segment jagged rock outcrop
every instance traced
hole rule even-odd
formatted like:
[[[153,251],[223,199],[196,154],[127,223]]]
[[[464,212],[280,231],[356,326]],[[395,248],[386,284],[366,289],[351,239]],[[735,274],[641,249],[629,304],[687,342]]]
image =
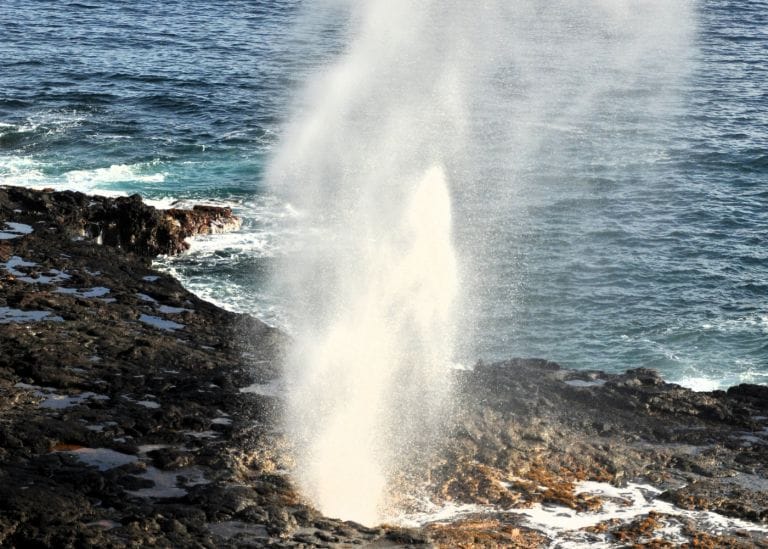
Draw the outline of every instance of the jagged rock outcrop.
[[[160,210],[145,204],[139,195],[113,198],[86,195],[75,191],[48,192],[16,187],[0,188],[0,201],[6,202],[11,208],[20,210],[27,215],[44,215],[73,238],[85,238],[106,245],[120,247],[130,252],[146,257],[154,257],[158,255],[173,255],[188,249],[187,238],[197,235],[226,232],[239,229],[241,222],[228,207],[195,205],[192,209],[176,209]]]

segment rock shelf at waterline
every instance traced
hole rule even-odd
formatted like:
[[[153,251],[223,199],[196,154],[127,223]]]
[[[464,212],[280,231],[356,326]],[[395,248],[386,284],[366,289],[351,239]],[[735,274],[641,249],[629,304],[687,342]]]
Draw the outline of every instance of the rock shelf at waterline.
[[[745,385],[703,394],[664,382],[654,371],[639,369],[619,375],[565,369],[545,360],[521,359],[452,371],[458,397],[445,442],[418,475],[390,488],[403,502],[388,525],[361,525],[321,515],[297,493],[282,423],[281,361],[290,338],[248,316],[227,312],[195,297],[172,278],[150,269],[153,254],[183,251],[183,238],[208,229],[165,231],[171,215],[142,204],[138,198],[114,199],[1,187],[0,198],[0,292],[0,546],[40,546],[343,547],[360,546],[393,547],[420,546],[455,547],[629,545],[637,543],[749,547],[768,543],[768,386]],[[196,228],[206,226],[205,216],[232,215],[211,209],[192,214]],[[116,226],[94,230],[97,219],[111,219]],[[216,225],[236,228],[236,221]]]

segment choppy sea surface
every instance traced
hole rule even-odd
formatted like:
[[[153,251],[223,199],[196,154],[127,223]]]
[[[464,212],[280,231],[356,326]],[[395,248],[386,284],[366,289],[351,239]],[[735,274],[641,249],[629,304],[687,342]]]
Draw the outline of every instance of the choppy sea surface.
[[[504,216],[494,211],[494,255],[483,260],[494,264],[494,278],[472,282],[484,298],[474,319],[474,345],[466,360],[540,355],[569,367],[618,371],[634,367],[656,367],[670,380],[703,390],[745,382],[768,384],[768,1],[702,0],[696,4],[696,33],[691,47],[690,72],[677,85],[672,106],[650,116],[616,107],[638,103],[626,87],[607,92],[605,116],[589,124],[545,128],[539,160],[522,166],[507,184],[525,189]],[[276,262],[293,253],[297,211],[268,190],[264,169],[284,130],[295,95],[305,79],[329,64],[344,48],[344,23],[315,25],[303,18],[301,0],[189,0],[185,2],[6,0],[0,4],[0,183],[108,194],[138,193],[160,205],[201,202],[231,205],[245,220],[241,233],[197,239],[186,256],[157,262],[204,298],[284,327],[286,304],[267,282]],[[471,248],[472,220],[486,219],[481,187],[472,202],[458,203],[456,219],[459,248]]]

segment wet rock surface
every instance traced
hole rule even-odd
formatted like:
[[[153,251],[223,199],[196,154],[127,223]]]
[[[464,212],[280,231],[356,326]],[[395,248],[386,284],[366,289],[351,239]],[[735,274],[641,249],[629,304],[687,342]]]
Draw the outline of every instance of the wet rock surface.
[[[765,545],[768,518],[768,387],[747,385],[700,394],[665,382],[653,370],[634,370],[621,375],[566,370],[547,360],[516,360],[454,372],[459,402],[448,426],[447,442],[424,470],[419,486],[437,505],[474,505],[453,518],[423,517],[416,528],[364,526],[323,516],[300,498],[286,473],[292,465],[279,429],[281,397],[274,387],[287,337],[250,317],[227,312],[195,297],[171,277],[151,270],[152,256],[183,251],[188,236],[237,228],[238,222],[228,210],[206,207],[189,210],[156,210],[134,197],[113,199],[0,187],[0,546],[217,547],[477,547],[546,546],[557,543],[712,547]],[[566,520],[596,517],[557,533],[530,519],[537,513],[550,511]],[[649,507],[630,514],[630,493],[646,498]],[[710,527],[702,517],[725,517],[718,527]],[[611,517],[599,514],[609,508],[618,510]]]
[[[457,372],[462,401],[442,464],[431,471],[436,497],[451,501],[481,503],[507,509],[550,509],[564,520],[596,516],[609,507],[624,520],[612,519],[558,535],[559,542],[569,539],[577,545],[599,542],[624,546],[642,542],[656,546],[739,547],[768,546],[768,386],[743,385],[705,394],[664,382],[654,370],[636,369],[620,375],[563,369],[554,363],[537,359],[518,359],[489,365],[478,364],[472,372]],[[648,520],[645,531],[632,526]],[[624,494],[605,493],[612,486]],[[666,514],[651,509],[655,506],[668,510]],[[537,521],[524,521],[529,527]]]
[[[186,250],[188,246],[184,239],[196,235],[226,232],[239,229],[241,221],[228,208],[212,206],[196,206],[191,209],[174,209],[160,210],[143,203],[139,195],[114,198],[86,195],[75,191],[43,192],[17,187],[2,188],[0,200],[23,213],[24,217],[37,216],[36,223],[43,221],[53,225],[61,232],[73,238],[81,238],[111,246],[115,246],[144,257],[152,257],[165,254],[171,255]]]

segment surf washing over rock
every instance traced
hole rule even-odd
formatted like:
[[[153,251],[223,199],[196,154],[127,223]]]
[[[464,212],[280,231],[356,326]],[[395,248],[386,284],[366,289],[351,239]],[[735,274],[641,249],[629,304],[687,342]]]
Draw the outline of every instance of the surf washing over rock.
[[[526,201],[525,170],[542,159],[541,147],[561,123],[585,127],[586,140],[603,91],[649,76],[652,86],[663,59],[682,59],[691,21],[689,3],[609,1],[538,3],[382,0],[369,2],[331,1],[315,3],[305,17],[315,25],[347,18],[348,45],[336,62],[315,74],[297,101],[293,117],[266,175],[271,187],[300,213],[301,252],[289,256],[273,278],[274,291],[289,297],[295,344],[286,368],[288,399],[285,427],[295,447],[295,477],[307,497],[325,514],[372,524],[395,517],[418,482],[419,465],[439,441],[441,422],[451,414],[451,390],[446,372],[453,362],[472,355],[473,324],[500,300],[514,297],[492,288],[497,270],[508,267],[496,230]]]

